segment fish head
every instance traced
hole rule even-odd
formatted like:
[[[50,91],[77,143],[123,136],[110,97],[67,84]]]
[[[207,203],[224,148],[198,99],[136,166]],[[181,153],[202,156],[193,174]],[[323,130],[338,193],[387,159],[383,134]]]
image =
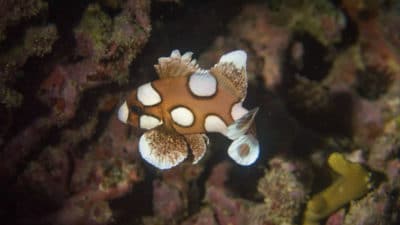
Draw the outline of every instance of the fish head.
[[[119,120],[136,128],[147,130],[152,129],[158,126],[163,124],[162,116],[161,107],[159,107],[161,102],[161,97],[151,85],[151,83],[146,83],[148,84],[141,85],[138,89],[131,91],[126,100],[123,102],[118,111],[118,116]]]
[[[126,100],[122,103],[118,110],[118,119],[122,122],[130,125],[134,127],[139,128],[140,127],[139,122],[140,116],[142,116],[145,112],[145,110],[143,104],[139,101],[136,99],[137,91],[133,90],[129,95]]]

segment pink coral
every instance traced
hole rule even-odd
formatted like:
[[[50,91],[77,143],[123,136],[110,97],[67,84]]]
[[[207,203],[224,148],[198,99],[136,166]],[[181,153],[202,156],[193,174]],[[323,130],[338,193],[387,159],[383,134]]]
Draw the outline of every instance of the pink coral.
[[[345,212],[344,209],[342,209],[338,211],[329,216],[325,224],[326,225],[342,225],[344,221]]]
[[[289,43],[289,37],[290,35],[288,30],[282,27],[276,26],[272,23],[269,13],[266,6],[256,4],[252,5],[250,4],[245,7],[233,24],[231,24],[232,35],[236,36],[241,39],[249,43],[257,56],[261,57],[264,61],[262,72],[262,76],[264,77],[265,87],[275,89],[279,87],[283,82],[281,65],[282,63],[282,57]]]
[[[185,203],[181,197],[179,191],[175,188],[169,185],[164,182],[157,180],[153,181],[153,209],[154,213],[165,220],[172,220],[178,218],[183,211],[185,207]]]
[[[214,212],[209,208],[203,208],[201,211],[189,218],[182,223],[182,225],[218,225],[218,224],[215,217],[214,216]]]
[[[229,173],[232,165],[226,161],[219,164],[213,168],[211,175],[208,180],[206,189],[205,200],[210,205],[214,212],[217,218],[218,224],[223,225],[229,225],[227,224],[236,225],[244,224],[246,223],[248,207],[245,202],[238,198],[230,197],[229,191],[225,184],[225,183],[229,177]]]
[[[54,125],[51,119],[47,118],[40,118],[36,120],[24,130],[22,131],[6,144],[3,150],[0,154],[2,159],[7,159],[0,164],[0,173],[3,178],[1,182],[7,183],[13,178],[17,175],[17,170],[18,166],[22,164],[31,152],[30,151],[33,146],[37,146],[40,142],[42,137],[37,134],[44,135],[48,133],[51,126]]]

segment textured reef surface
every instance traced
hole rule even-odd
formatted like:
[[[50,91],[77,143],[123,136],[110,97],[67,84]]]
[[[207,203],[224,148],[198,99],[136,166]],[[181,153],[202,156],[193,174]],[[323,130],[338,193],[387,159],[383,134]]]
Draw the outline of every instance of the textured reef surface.
[[[289,225],[293,224],[316,225],[351,225],[400,224],[400,2],[393,0],[297,0],[244,1],[238,0],[228,1],[157,0],[96,0],[74,1],[36,0],[0,0],[0,220],[2,224],[40,225],[105,224],[171,225]],[[174,49],[193,52],[201,67],[207,68],[217,61],[223,53],[236,49],[244,49],[248,55],[247,71],[249,80],[248,96],[244,104],[248,108],[261,107],[256,118],[258,139],[261,145],[260,157],[255,164],[247,167],[238,166],[227,157],[228,140],[219,135],[210,135],[210,145],[206,155],[198,164],[185,163],[166,171],[157,170],[141,159],[137,147],[141,132],[117,121],[116,109],[130,90],[157,78],[153,67],[158,57],[168,55]]]

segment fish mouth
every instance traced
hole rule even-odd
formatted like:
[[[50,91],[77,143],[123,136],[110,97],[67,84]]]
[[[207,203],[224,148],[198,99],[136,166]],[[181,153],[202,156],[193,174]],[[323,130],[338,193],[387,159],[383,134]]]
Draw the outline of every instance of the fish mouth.
[[[118,111],[118,119],[122,122],[126,124],[128,119],[129,111],[126,100],[120,107]]]

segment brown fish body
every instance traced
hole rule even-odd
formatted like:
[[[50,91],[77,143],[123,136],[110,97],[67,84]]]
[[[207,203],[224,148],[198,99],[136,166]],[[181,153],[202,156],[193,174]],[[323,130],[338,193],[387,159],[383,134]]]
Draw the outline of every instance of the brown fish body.
[[[150,107],[147,109],[149,113],[162,113],[154,115],[162,119],[167,127],[172,128],[179,133],[184,134],[203,133],[207,132],[204,126],[205,118],[210,115],[218,115],[228,126],[234,121],[231,115],[231,109],[234,104],[241,100],[222,89],[221,85],[217,85],[217,91],[213,96],[202,98],[193,95],[189,89],[188,84],[188,77],[173,77],[171,78],[161,79],[152,82],[153,88],[162,94],[162,102],[158,105]],[[171,112],[175,107],[183,106],[191,110],[194,116],[194,121],[192,125],[188,126],[182,126],[174,122],[174,121],[171,117]],[[159,109],[153,109],[154,107]]]

